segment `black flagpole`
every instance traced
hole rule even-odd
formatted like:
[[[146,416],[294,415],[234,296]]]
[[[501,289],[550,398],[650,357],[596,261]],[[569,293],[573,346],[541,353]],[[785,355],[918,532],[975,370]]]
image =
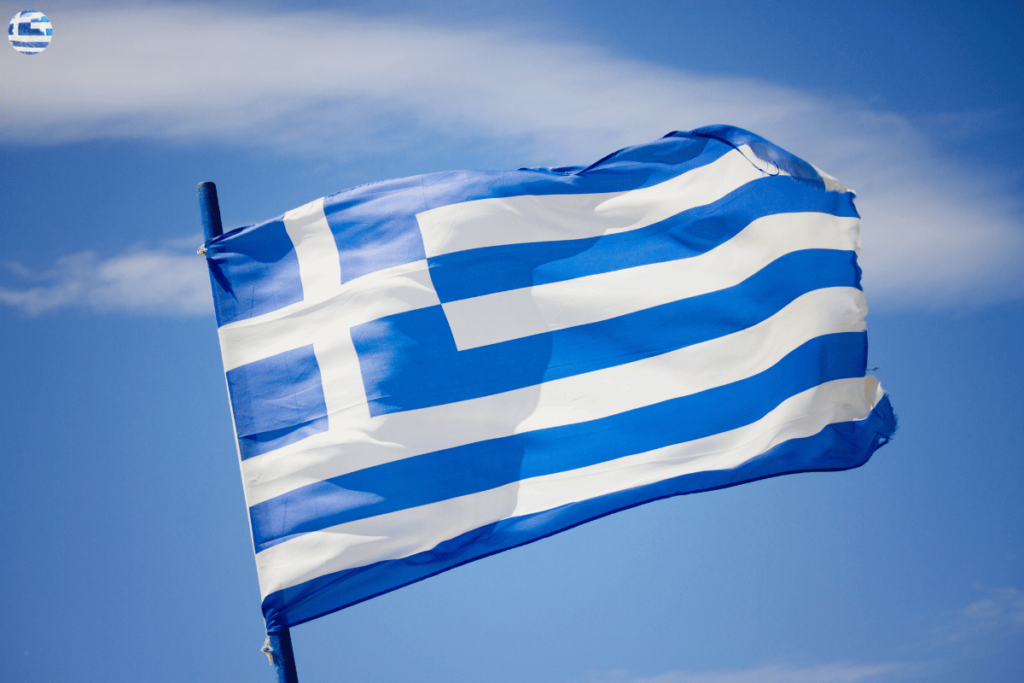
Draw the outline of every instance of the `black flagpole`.
[[[298,683],[295,661],[289,629],[285,628],[277,634],[269,634],[262,649],[275,669],[279,683]],[[202,222],[206,242],[223,234],[223,230],[216,187],[213,182],[205,181],[198,184],[197,188]]]

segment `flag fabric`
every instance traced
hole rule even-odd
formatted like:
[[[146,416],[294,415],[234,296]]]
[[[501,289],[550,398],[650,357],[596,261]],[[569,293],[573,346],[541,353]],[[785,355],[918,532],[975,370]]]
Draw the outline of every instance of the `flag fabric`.
[[[860,284],[858,216],[851,193],[838,181],[755,134],[725,125],[678,133],[612,154],[587,167],[439,173],[361,186],[313,202],[273,220],[232,231],[205,244],[267,628],[273,633],[471,561],[548,536],[610,513],[664,497],[719,488],[787,473],[846,469],[862,465],[896,428],[890,403],[876,379],[866,376],[866,306]]]

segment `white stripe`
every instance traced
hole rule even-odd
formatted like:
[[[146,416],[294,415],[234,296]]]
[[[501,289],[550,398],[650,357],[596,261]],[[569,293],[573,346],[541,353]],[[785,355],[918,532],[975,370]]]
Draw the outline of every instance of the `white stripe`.
[[[820,213],[793,213],[766,216],[754,221],[732,239],[703,254],[690,258],[648,265],[445,303],[443,307],[459,351],[610,319],[663,304],[735,286],[780,257],[799,250],[812,249],[856,250],[859,245],[859,219]]]
[[[348,329],[322,330],[319,336],[315,337],[314,351],[320,371],[322,387],[324,394],[329,429],[339,420],[358,420],[361,424],[370,419],[369,411],[357,354]]]
[[[310,344],[313,336],[326,339],[340,335],[348,337],[350,327],[386,316],[439,304],[425,261],[421,260],[368,274],[344,284],[328,299],[317,302],[302,301],[258,317],[226,324],[218,329],[225,371],[280,353]]]
[[[752,151],[741,149],[728,152],[713,162],[652,186],[623,192],[553,195],[527,195],[476,200],[440,207],[416,214],[427,258],[464,250],[512,244],[588,238],[638,229],[659,222],[683,211],[714,202],[747,183],[766,176],[744,154],[754,158]]]
[[[331,573],[383,561],[406,557],[435,548],[439,543],[500,520],[537,513],[564,505],[697,472],[732,469],[785,441],[813,436],[830,424],[865,419],[884,394],[874,377],[832,381],[792,397],[759,421],[731,431],[571,471],[524,480],[483,492],[343,524],[321,531],[305,534],[256,554],[262,596]]]
[[[847,193],[852,191],[840,181],[816,166],[812,166],[821,177],[823,181],[826,191],[832,192]]]
[[[340,260],[336,242],[328,224],[323,208],[324,200],[322,198],[286,213],[284,217],[285,228],[292,242],[298,259],[300,276],[305,302],[316,302],[325,300],[337,294],[341,288]]]
[[[597,419],[734,382],[762,372],[804,343],[824,334],[864,331],[867,308],[861,291],[854,288],[827,288],[804,294],[772,317],[742,331],[651,358],[549,382],[539,385],[456,403],[370,418],[365,406],[329,414],[329,431],[242,462],[242,475],[250,506],[306,485],[365,468],[447,448],[542,429]],[[357,361],[353,359],[348,381],[363,389]]]

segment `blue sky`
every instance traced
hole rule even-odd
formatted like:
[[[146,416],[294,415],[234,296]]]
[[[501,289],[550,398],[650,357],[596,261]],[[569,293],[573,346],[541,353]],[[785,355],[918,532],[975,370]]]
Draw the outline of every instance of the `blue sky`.
[[[1024,667],[1024,407],[1020,339],[1024,331],[1024,173],[1024,9],[1011,3],[746,3],[530,2],[221,4],[52,2],[29,7],[0,1],[0,17],[35,8],[54,21],[52,47],[31,58],[0,45],[0,603],[4,605],[5,678],[16,680],[272,681],[263,656],[258,590],[204,264],[194,186],[200,179],[217,181],[227,227],[258,221],[354,184],[437,170],[581,164],[674,130],[722,122],[750,128],[827,171],[859,192],[872,366],[891,395],[902,424],[895,440],[858,471],[786,477],[647,505],[452,571],[292,630],[302,681],[535,681],[541,683],[691,683],[1017,680]]]

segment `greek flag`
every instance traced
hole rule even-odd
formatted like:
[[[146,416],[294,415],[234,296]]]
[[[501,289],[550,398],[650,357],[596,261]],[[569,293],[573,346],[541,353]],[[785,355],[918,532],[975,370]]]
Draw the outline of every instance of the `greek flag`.
[[[13,17],[9,25],[8,32],[9,41],[16,50],[24,54],[36,54],[46,49],[52,40],[52,25],[49,19],[39,11],[27,10],[19,13]]]
[[[838,181],[753,133],[715,125],[614,152],[591,166],[440,173],[365,185],[315,201],[267,222],[237,229],[205,244],[268,632],[279,631],[479,558],[543,538],[606,514],[665,497],[719,488],[781,474],[857,467],[891,437],[896,425],[888,399],[866,368],[865,304],[858,265],[859,221],[851,193]]]

